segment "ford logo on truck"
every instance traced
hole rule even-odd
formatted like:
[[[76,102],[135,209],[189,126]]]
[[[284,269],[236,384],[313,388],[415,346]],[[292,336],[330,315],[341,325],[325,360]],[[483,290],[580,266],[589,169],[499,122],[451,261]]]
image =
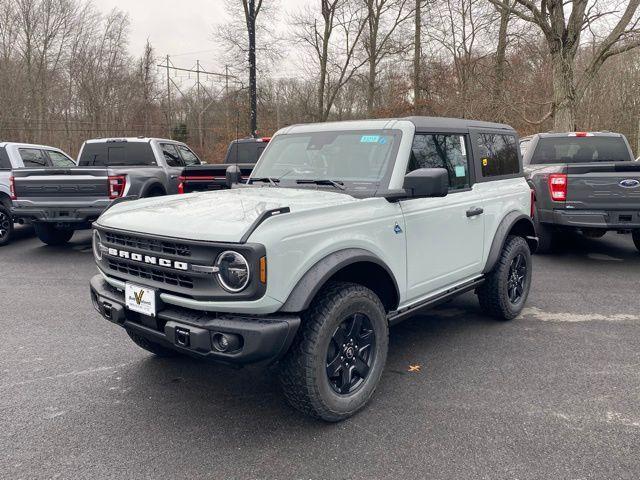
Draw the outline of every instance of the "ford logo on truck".
[[[185,271],[189,271],[189,264],[184,262],[175,261],[163,258],[136,253],[109,247],[106,252],[111,256],[121,258],[151,265],[155,265],[168,268],[172,268],[178,270]]]
[[[624,188],[636,188],[640,186],[640,181],[639,181],[635,179],[624,179],[619,182],[619,185]]]

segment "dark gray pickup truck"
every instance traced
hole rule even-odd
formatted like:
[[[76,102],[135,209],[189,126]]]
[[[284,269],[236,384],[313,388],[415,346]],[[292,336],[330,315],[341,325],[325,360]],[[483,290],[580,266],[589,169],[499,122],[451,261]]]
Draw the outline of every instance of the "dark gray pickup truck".
[[[180,179],[179,193],[188,193],[202,191],[219,190],[229,188],[229,183],[227,179],[227,169],[231,166],[236,166],[240,181],[248,179],[262,153],[270,140],[270,136],[260,138],[252,138],[238,139],[231,142],[228,148],[225,159],[223,164],[188,165],[183,169]]]
[[[535,192],[535,205],[534,218],[539,239],[538,252],[548,252],[552,247],[554,240],[565,232],[573,230],[591,238],[600,238],[608,231],[632,234],[635,245],[640,251],[640,162],[635,162],[631,149],[625,137],[621,134],[605,132],[573,132],[569,133],[543,133],[523,138],[520,142],[525,170],[529,182]]]
[[[49,245],[61,245],[70,240],[75,230],[87,229],[114,200],[125,197],[144,198],[178,193],[181,174],[186,165],[200,165],[200,160],[185,144],[170,140],[150,138],[124,138],[120,139],[99,139],[86,141],[80,150],[77,167],[24,168],[12,171],[12,186],[14,190],[12,213],[14,217],[32,223],[40,240]]]

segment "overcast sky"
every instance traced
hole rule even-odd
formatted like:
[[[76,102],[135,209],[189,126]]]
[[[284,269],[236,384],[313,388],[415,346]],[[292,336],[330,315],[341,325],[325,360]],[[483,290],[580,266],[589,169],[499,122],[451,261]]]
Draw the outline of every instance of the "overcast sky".
[[[196,59],[201,59],[207,68],[217,68],[221,65],[215,65],[215,43],[211,40],[215,25],[225,20],[224,4],[223,0],[99,0],[95,5],[105,13],[114,8],[122,10],[129,14],[131,24],[130,31],[130,52],[137,57],[142,53],[147,38],[152,42],[158,56],[170,55],[175,56],[173,60],[175,65],[189,68]],[[299,8],[312,0],[279,0],[284,11]]]

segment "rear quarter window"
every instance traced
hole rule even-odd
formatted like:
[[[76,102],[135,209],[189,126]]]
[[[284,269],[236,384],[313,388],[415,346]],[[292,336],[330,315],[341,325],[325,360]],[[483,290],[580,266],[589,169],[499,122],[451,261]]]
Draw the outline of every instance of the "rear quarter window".
[[[265,147],[264,145],[260,145],[261,149],[258,149],[259,143],[249,142],[244,143],[240,142],[236,142],[231,145],[228,152],[226,163],[256,163]]]
[[[492,133],[478,133],[477,139],[481,172],[483,178],[493,177],[510,176],[520,173],[520,163],[518,155],[518,147],[515,135]]]
[[[155,158],[151,146],[148,142],[109,142],[93,143],[84,144],[78,166],[133,166],[156,165]]]
[[[12,166],[9,158],[5,148],[3,147],[1,148],[0,149],[0,170],[8,170],[12,169]]]

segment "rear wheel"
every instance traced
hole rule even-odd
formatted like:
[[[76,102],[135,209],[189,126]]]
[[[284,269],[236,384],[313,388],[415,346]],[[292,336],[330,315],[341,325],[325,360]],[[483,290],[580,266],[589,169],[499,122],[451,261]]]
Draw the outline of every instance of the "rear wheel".
[[[640,229],[639,229],[632,231],[632,235],[633,241],[639,252],[640,250]]]
[[[44,243],[51,246],[58,246],[67,243],[72,237],[75,231],[71,229],[58,228],[54,225],[45,223],[36,223],[34,226],[35,232],[38,238]]]
[[[127,330],[128,335],[134,343],[143,349],[159,357],[172,357],[177,356],[180,354],[173,350],[148,340],[134,332]]]
[[[488,314],[500,320],[510,320],[518,316],[524,307],[530,290],[532,270],[531,254],[528,244],[523,238],[515,236],[508,236],[497,263],[493,270],[488,274],[484,284],[479,287],[477,292],[481,308]]]
[[[282,362],[279,376],[286,398],[291,405],[304,413],[329,422],[341,421],[353,415],[367,404],[379,382],[386,360],[388,345],[388,327],[384,308],[378,297],[370,290],[358,284],[342,282],[331,282],[314,300],[308,311],[303,314],[303,323],[294,344]]]
[[[5,204],[0,204],[0,246],[4,246],[10,242],[13,235],[14,226],[13,223],[13,219],[9,209]]]

